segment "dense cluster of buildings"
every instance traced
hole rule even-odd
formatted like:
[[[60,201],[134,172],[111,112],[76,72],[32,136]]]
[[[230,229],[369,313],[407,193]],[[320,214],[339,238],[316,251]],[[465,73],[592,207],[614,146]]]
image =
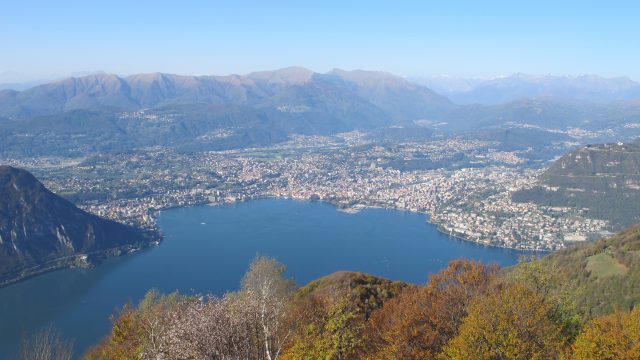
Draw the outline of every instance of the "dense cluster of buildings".
[[[267,197],[325,200],[343,209],[354,210],[364,207],[383,207],[423,213],[444,232],[475,242],[518,249],[552,250],[564,247],[569,242],[585,240],[609,229],[607,222],[586,218],[581,212],[568,208],[549,208],[530,203],[513,203],[510,193],[534,185],[540,171],[517,167],[522,162],[517,153],[490,149],[491,143],[455,139],[388,145],[364,144],[359,134],[345,135],[342,143],[320,137],[299,138],[273,148],[184,154],[165,149],[158,149],[117,154],[103,154],[74,165],[41,172],[47,186],[62,194],[72,194],[72,199],[86,210],[108,218],[147,228],[154,228],[158,210],[196,204],[218,204]],[[429,164],[424,168],[402,169],[404,164],[413,162]]]

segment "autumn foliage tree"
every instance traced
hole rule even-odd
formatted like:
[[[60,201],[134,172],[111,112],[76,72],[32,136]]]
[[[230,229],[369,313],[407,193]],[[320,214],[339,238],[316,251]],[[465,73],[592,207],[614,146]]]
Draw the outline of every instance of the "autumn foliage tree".
[[[186,300],[177,293],[162,295],[152,288],[135,308],[130,305],[125,305],[117,316],[112,317],[113,328],[110,335],[86,355],[84,359],[102,359],[123,360],[133,358],[147,358],[152,354],[161,353],[166,346],[166,333],[171,323],[171,314],[177,307],[178,303]]]
[[[550,307],[550,317],[553,322],[561,328],[561,336],[567,341],[566,345],[573,342],[579,331],[583,319],[578,311],[573,294],[579,292],[576,285],[570,281],[560,281],[558,278],[561,272],[556,266],[544,264],[533,257],[529,258],[523,258],[516,267],[505,269],[502,278],[507,281],[525,285],[543,299],[546,304]],[[561,282],[565,285],[558,289],[554,284]]]
[[[556,359],[561,354],[564,341],[561,336],[561,329],[552,320],[552,308],[541,296],[526,285],[511,283],[502,283],[497,285],[485,295],[476,298],[469,307],[468,314],[460,326],[458,335],[452,339],[445,349],[445,356],[450,359],[511,359],[515,360]]]
[[[467,313],[470,302],[478,296],[486,292],[497,273],[497,266],[486,266],[474,261],[456,260],[449,263],[448,267],[439,273],[432,275],[426,287],[412,287],[405,290],[397,297],[386,303],[383,308],[373,314],[368,324],[366,335],[367,340],[365,356],[372,359],[395,359],[432,358],[439,353],[448,340],[457,334],[458,327]]]
[[[407,285],[398,282],[382,279],[361,273],[339,272],[312,282],[298,291],[289,309],[288,326],[294,331],[282,359],[356,359],[365,344],[363,340],[363,330],[368,319],[373,314],[389,300],[398,294]]]
[[[84,359],[215,359],[288,360],[317,359],[329,360],[358,359],[577,359],[640,359],[640,310],[601,317],[586,323],[573,306],[569,292],[557,288],[557,269],[535,261],[521,263],[515,268],[501,270],[497,267],[466,260],[451,261],[447,268],[431,276],[426,286],[416,286],[383,279],[362,273],[338,272],[314,281],[299,289],[284,275],[285,267],[272,258],[256,257],[243,279],[239,290],[222,296],[184,296],[176,294],[163,295],[151,290],[137,307],[125,306],[115,319],[111,334],[87,355]]]
[[[583,330],[576,340],[573,346],[573,358],[576,360],[587,360],[640,359],[640,308],[637,308],[627,313],[618,312],[593,319]]]
[[[284,278],[284,266],[271,258],[257,257],[252,263],[242,282],[241,290],[219,298],[214,296],[190,297],[173,294],[162,296],[152,289],[136,308],[126,305],[114,320],[111,334],[85,356],[86,359],[236,359],[277,360],[291,330],[283,325],[290,297],[294,289],[292,281]]]
[[[314,315],[302,317],[307,321],[302,322],[299,330],[292,339],[291,345],[283,355],[283,359],[290,360],[321,359],[334,359],[338,360],[354,358],[361,343],[361,331],[365,323],[344,298],[336,303],[314,298],[309,301],[305,301],[302,306],[313,306],[305,313]]]

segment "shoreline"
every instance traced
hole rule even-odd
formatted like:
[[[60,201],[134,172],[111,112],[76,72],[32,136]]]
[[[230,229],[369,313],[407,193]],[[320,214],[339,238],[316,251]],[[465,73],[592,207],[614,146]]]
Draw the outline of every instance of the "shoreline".
[[[90,269],[100,265],[107,260],[113,258],[121,257],[134,254],[155,246],[159,246],[162,241],[162,236],[159,236],[145,242],[123,245],[118,247],[93,251],[93,252],[70,255],[49,260],[43,263],[26,268],[20,269],[0,277],[0,288],[4,288],[37,276],[61,270],[77,268]]]
[[[225,201],[221,202],[208,202],[195,204],[171,206],[157,210],[158,214],[163,211],[176,208],[180,208],[192,206],[216,206],[229,205],[256,200],[271,199],[277,199],[312,202],[321,202],[327,204],[332,205],[336,211],[348,214],[357,214],[364,210],[371,209],[378,209],[398,211],[416,214],[421,214],[426,216],[425,221],[435,227],[437,231],[454,239],[459,240],[477,245],[504,249],[524,252],[547,253],[551,253],[558,250],[542,249],[525,249],[480,242],[469,239],[461,235],[450,233],[443,229],[443,225],[430,220],[430,214],[425,211],[405,209],[401,209],[396,207],[388,207],[377,205],[356,204],[352,206],[343,207],[345,206],[334,200],[315,199],[286,196],[260,196],[244,199],[240,199],[230,202]]]
[[[527,249],[515,248],[506,246],[502,246],[493,244],[482,243],[477,241],[471,240],[465,238],[461,235],[453,234],[455,233],[448,232],[444,229],[442,225],[430,221],[428,218],[426,222],[432,225],[441,233],[451,238],[471,243],[488,247],[492,247],[523,252],[547,253],[551,253],[558,250],[533,249]]]
[[[426,216],[426,222],[435,227],[437,231],[454,239],[482,246],[525,252],[534,252],[551,253],[558,250],[534,249],[526,249],[504,246],[488,243],[483,243],[466,238],[462,235],[452,234],[443,229],[443,225],[430,220],[430,214],[426,211],[403,209],[395,207],[386,207],[382,206],[358,204],[359,205],[342,208],[337,204],[333,202],[320,199],[315,201],[320,201],[334,206],[337,211],[349,214],[356,214],[367,209],[378,209],[398,211],[416,214],[421,214]],[[266,197],[258,199],[270,198],[275,199],[291,199],[299,201],[314,201],[307,199],[287,197]]]
[[[336,211],[348,214],[357,214],[366,209],[381,209],[426,215],[426,222],[435,227],[437,231],[453,239],[470,243],[480,246],[491,247],[522,252],[535,253],[551,253],[555,250],[535,249],[523,249],[492,244],[483,243],[468,239],[460,235],[447,232],[441,224],[430,221],[430,216],[428,212],[373,205],[358,204],[345,207],[336,201],[282,196],[262,196],[245,199],[238,199],[232,202],[206,202],[190,204],[169,206],[159,209],[154,209],[155,214],[154,219],[155,225],[153,229],[157,236],[150,240],[141,244],[125,245],[120,247],[101,250],[85,254],[76,254],[50,260],[45,263],[13,272],[0,278],[0,289],[30,278],[59,270],[75,268],[91,268],[99,265],[104,261],[110,258],[132,255],[145,249],[160,245],[163,239],[163,235],[157,227],[157,220],[162,211],[197,206],[214,206],[231,205],[256,200],[272,199],[279,200],[289,200],[311,202],[321,202],[332,206]]]

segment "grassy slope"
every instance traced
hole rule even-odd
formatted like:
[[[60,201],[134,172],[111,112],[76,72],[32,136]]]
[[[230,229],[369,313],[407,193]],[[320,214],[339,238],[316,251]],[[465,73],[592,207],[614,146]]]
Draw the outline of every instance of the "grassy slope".
[[[552,291],[560,292],[568,290],[570,296],[574,299],[579,311],[587,316],[601,315],[617,309],[622,310],[627,310],[640,304],[640,225],[635,225],[612,237],[563,250],[538,260],[544,269],[548,269],[551,275],[551,285]]]

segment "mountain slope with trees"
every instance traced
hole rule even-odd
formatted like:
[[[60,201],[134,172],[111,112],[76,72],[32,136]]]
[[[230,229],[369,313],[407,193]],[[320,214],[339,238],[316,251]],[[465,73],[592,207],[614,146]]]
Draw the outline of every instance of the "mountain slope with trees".
[[[68,201],[52,193],[27,171],[7,166],[0,166],[0,233],[0,286],[37,273],[68,266],[87,266],[94,259],[144,246],[154,239],[153,235],[82,211]]]
[[[636,143],[624,144],[620,143],[589,145],[585,146],[563,156],[552,164],[541,177],[538,186],[532,188],[519,191],[513,194],[513,200],[519,202],[532,202],[549,206],[559,206],[585,210],[586,215],[594,218],[608,220],[615,230],[621,230],[636,223],[640,223],[640,144]]]

